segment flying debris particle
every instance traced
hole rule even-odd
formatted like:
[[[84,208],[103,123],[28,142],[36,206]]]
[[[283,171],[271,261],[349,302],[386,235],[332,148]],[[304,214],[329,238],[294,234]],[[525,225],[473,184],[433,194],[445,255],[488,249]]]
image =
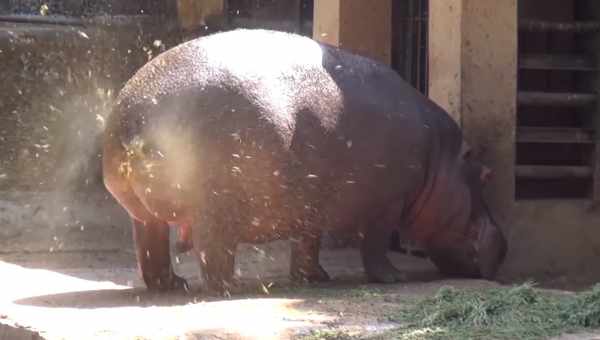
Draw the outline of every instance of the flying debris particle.
[[[239,159],[240,157],[240,155],[238,154],[234,154],[236,153],[232,154],[232,157],[235,158]]]
[[[89,40],[89,36],[84,32],[80,30],[79,29],[78,33],[80,36],[84,38]]]
[[[151,102],[155,105],[159,104],[158,103],[157,99],[154,97],[151,99]]]
[[[318,176],[314,174],[311,174],[307,175],[307,178],[318,178]]]
[[[63,111],[50,104],[49,107],[49,109],[53,112],[63,113],[61,112]]]
[[[95,119],[101,129],[103,129],[105,126],[105,120],[100,114],[96,114],[96,115]]]
[[[349,149],[351,148],[353,143],[352,140],[348,140],[346,143],[347,148]]]
[[[252,225],[256,227],[258,227],[260,224],[260,220],[258,218],[254,217],[252,221]]]
[[[6,173],[2,173],[4,174],[0,174],[0,179],[6,179],[8,177]]]
[[[39,13],[43,16],[44,16],[48,15],[49,9],[49,8],[48,4],[42,4],[40,8]]]
[[[81,231],[84,231],[85,230],[85,226],[83,225],[81,225],[80,228]]]
[[[349,180],[345,182],[348,184],[355,184],[356,182],[352,180]]]
[[[182,187],[181,186],[178,182],[176,185],[176,188],[179,190],[181,190]]]
[[[280,171],[278,170],[277,170],[273,172],[274,177],[275,176],[279,176],[280,175]]]
[[[179,257],[177,256],[175,256],[175,262],[178,264],[182,263],[181,262]]]
[[[159,150],[157,152],[160,157],[164,159],[165,157],[163,153]]]
[[[269,295],[270,293],[267,286],[265,286],[261,281],[261,286],[262,290],[265,294]]]
[[[150,187],[147,187],[145,190],[145,194],[147,195],[151,193],[152,192]]]
[[[161,40],[154,40],[153,45],[154,47],[158,48],[162,46],[163,44]]]
[[[148,249],[146,252],[146,258],[148,258],[149,260],[150,256],[150,252]]]

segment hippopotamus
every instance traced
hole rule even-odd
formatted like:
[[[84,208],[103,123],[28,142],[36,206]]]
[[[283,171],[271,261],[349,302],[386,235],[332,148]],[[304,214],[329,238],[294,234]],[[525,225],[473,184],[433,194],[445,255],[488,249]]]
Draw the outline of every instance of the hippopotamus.
[[[184,233],[177,244],[192,246],[208,289],[227,289],[235,282],[233,278],[236,245],[241,242],[256,243],[285,239],[291,242],[290,276],[295,280],[314,282],[330,279],[319,263],[320,236],[328,230],[361,234],[360,249],[366,276],[372,282],[390,283],[408,279],[386,256],[391,234],[396,230],[406,231],[424,247],[443,273],[493,279],[508,249],[505,238],[484,202],[482,191],[491,171],[468,152],[459,127],[444,110],[417,91],[386,64],[299,35],[266,30],[238,29],[197,38],[173,47],[147,63],[124,85],[106,122],[103,144],[103,179],[108,190],[132,218],[138,265],[148,289],[167,290],[186,287],[186,281],[173,272],[170,255],[169,225],[178,226]]]

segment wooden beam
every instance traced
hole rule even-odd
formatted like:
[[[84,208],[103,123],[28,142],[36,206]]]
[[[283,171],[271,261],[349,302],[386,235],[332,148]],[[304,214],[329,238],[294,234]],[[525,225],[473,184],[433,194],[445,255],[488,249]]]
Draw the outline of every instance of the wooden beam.
[[[180,25],[184,30],[194,30],[201,26],[210,25],[222,25],[226,18],[226,0],[177,0],[177,8]]]
[[[314,9],[313,36],[316,40],[340,47],[358,54],[378,60],[388,64],[391,62],[391,32],[392,0],[365,1],[361,0],[315,0]]]
[[[593,168],[589,166],[559,166],[537,165],[517,165],[515,171],[517,178],[542,179],[559,179],[582,178],[586,178],[591,179],[593,172]]]

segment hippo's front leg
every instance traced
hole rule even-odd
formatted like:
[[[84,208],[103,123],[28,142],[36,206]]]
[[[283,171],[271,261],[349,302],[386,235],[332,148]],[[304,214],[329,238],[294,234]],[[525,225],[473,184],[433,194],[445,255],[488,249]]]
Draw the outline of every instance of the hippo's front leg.
[[[237,245],[237,241],[232,232],[226,232],[230,229],[222,223],[222,219],[208,216],[204,216],[199,222],[194,224],[192,230],[193,248],[199,263],[205,286],[208,290],[226,294],[235,286],[234,274],[235,254]]]
[[[291,240],[291,257],[290,274],[293,280],[303,282],[321,282],[330,280],[329,276],[319,263],[319,256],[321,232],[313,230],[303,230]]]
[[[407,275],[395,268],[387,256],[389,241],[395,228],[398,224],[402,217],[403,209],[403,205],[400,201],[390,205],[388,210],[379,215],[379,217],[375,222],[368,226],[364,234],[361,246],[361,253],[365,272],[369,281],[381,283],[389,283],[407,281]]]
[[[186,281],[175,274],[171,263],[169,239],[169,228],[168,224],[158,220],[153,220],[142,222],[132,217],[134,243],[135,243],[138,266],[144,281],[148,289],[162,291],[178,289],[183,289],[187,290],[189,288]]]

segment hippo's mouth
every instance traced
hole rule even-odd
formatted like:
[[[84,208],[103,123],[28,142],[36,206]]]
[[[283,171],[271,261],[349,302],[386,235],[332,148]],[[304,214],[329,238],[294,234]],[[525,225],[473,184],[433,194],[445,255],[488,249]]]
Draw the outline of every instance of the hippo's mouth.
[[[482,278],[491,280],[495,278],[497,272],[501,264],[503,263],[507,248],[506,240],[498,227],[491,218],[485,217],[480,217],[474,224],[474,230],[477,231],[472,239],[464,239],[447,244],[432,246],[428,251],[431,260],[438,268],[443,275],[454,277]]]

